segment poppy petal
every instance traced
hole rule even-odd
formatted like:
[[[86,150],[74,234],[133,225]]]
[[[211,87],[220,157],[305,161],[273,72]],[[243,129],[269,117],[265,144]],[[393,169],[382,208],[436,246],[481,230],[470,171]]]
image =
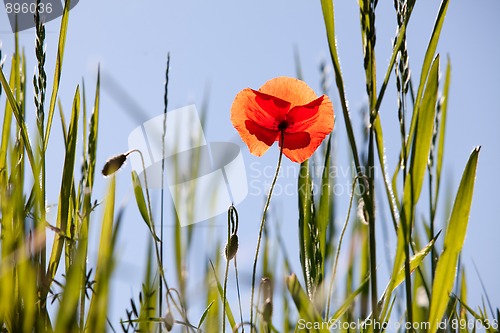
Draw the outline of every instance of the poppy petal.
[[[246,120],[245,125],[249,133],[253,135],[260,141],[264,143],[268,146],[271,146],[278,138],[278,134],[281,133],[277,130],[272,130],[261,126],[252,120]]]
[[[285,132],[285,144],[283,152],[289,159],[295,162],[301,163],[311,157],[327,135],[333,130],[334,124],[334,116],[332,104],[330,100],[327,96],[322,96],[323,98],[319,106],[316,114],[310,118],[306,118],[314,112],[309,112],[307,107],[303,108],[297,108],[295,119],[301,119],[303,121],[290,127],[294,132]],[[289,149],[287,146],[286,139],[294,133],[301,133],[306,132],[310,134],[310,139],[308,144],[305,148]],[[298,110],[302,110],[301,115],[298,115]],[[309,104],[313,105],[315,101],[314,101]],[[301,132],[296,132],[298,128]]]
[[[287,116],[287,119],[290,125],[287,129],[288,132],[300,132],[305,130],[310,127],[316,122],[318,117],[320,116],[319,111],[322,104],[326,96],[324,95],[306,104],[293,107],[289,112]]]
[[[333,130],[334,122],[334,116],[332,104],[329,98],[325,95],[318,97],[310,87],[303,81],[288,77],[279,77],[268,81],[257,91],[247,88],[238,93],[231,108],[231,121],[252,154],[259,156],[265,153],[274,142],[279,140],[283,129],[284,139],[283,152],[290,160],[300,163],[308,159],[314,152],[329,133]]]
[[[249,148],[250,152],[255,155],[260,156],[267,151],[277,138],[278,132],[275,118],[272,112],[282,112],[280,106],[284,106],[286,102],[284,101],[268,98],[266,94],[247,88],[238,93],[231,107],[231,122]],[[266,106],[275,105],[268,110],[262,108],[261,105]],[[287,112],[290,105],[287,102]]]
[[[258,91],[252,90],[255,95],[255,101],[262,110],[267,113],[274,118],[274,122],[277,123],[285,118],[286,115],[289,111],[291,106],[290,103],[277,97]]]
[[[233,119],[239,118],[252,120],[264,127],[269,128],[277,128],[279,120],[283,119],[290,108],[290,103],[273,96],[248,88],[246,88],[237,94],[231,108],[231,119],[234,123]]]
[[[283,100],[290,102],[291,107],[307,104],[318,97],[313,90],[303,81],[290,77],[282,76],[270,80],[260,87],[259,91],[269,95],[274,96]]]
[[[284,149],[293,150],[304,148],[308,146],[310,144],[311,140],[311,136],[309,133],[305,132],[299,132],[295,133],[285,133],[284,139],[284,143],[283,147]],[[280,141],[280,147],[282,143]]]

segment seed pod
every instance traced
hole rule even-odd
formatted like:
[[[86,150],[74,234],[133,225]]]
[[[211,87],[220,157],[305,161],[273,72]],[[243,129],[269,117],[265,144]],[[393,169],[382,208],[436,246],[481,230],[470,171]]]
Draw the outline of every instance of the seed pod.
[[[172,314],[169,309],[167,311],[164,318],[163,319],[163,323],[167,331],[169,332],[172,330],[174,323],[174,319]]]
[[[237,252],[238,248],[238,237],[236,234],[232,234],[228,242],[225,247],[225,255],[227,260],[230,260],[234,258]]]
[[[102,173],[105,177],[114,173],[123,166],[127,158],[127,154],[121,154],[113,157],[107,160],[102,170]]]

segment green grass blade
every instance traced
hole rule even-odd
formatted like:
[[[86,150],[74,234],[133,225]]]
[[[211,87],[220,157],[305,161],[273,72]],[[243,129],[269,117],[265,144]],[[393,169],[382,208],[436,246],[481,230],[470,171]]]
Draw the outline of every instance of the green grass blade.
[[[330,318],[329,322],[332,323],[340,319],[353,304],[356,297],[368,287],[368,284],[370,280],[368,275],[362,282],[360,286],[346,298],[344,302]]]
[[[23,114],[9,85],[4,74],[3,69],[0,68],[0,82],[6,95],[13,113],[16,119],[18,125],[20,129],[20,132],[32,170],[36,170],[35,161],[32,148]],[[38,176],[34,174],[35,180]]]
[[[222,320],[220,315],[223,306],[216,300],[220,298],[217,280],[214,275],[212,268],[209,268],[207,264],[204,275],[204,281],[207,287],[206,296],[206,303],[207,305],[213,302],[211,309],[207,314],[204,324],[203,330],[208,333],[213,332],[219,333]],[[218,255],[215,259],[215,267],[220,267],[220,263],[223,257],[224,256]],[[219,248],[218,244],[215,244],[216,248]]]
[[[91,199],[94,184],[95,170],[98,132],[99,112],[100,90],[100,71],[98,70],[94,104],[94,106],[90,120],[88,143],[88,150],[86,155],[84,185],[87,190],[84,193],[82,212],[83,217],[79,237],[85,240],[88,238],[90,219],[90,215],[93,209]],[[80,305],[80,327],[84,327],[84,319],[86,304],[85,288],[81,290]],[[82,279],[86,279],[87,269],[87,262],[83,260],[81,272]],[[88,243],[85,241],[82,251],[87,254],[88,250]]]
[[[12,109],[9,101],[6,101],[5,108],[4,107],[5,112],[4,114],[2,131],[0,147],[0,190],[4,188],[4,187],[7,182],[7,155],[9,147],[10,137],[12,125]],[[10,84],[12,84],[15,78],[15,74],[14,71],[16,67],[15,62],[16,57],[13,57],[11,70],[10,77]],[[0,90],[2,86],[0,83]]]
[[[429,253],[432,249],[436,240],[439,236],[439,232],[425,247],[413,256],[410,260],[410,270],[412,273],[418,268]],[[404,267],[401,267],[394,281],[394,285],[391,286],[392,290],[398,287],[405,279],[405,272]],[[388,284],[382,298],[383,299],[390,289]]]
[[[66,231],[68,221],[70,213],[71,198],[74,186],[74,172],[76,152],[76,147],[78,132],[78,125],[80,109],[80,96],[79,87],[77,87],[74,98],[72,112],[68,134],[66,151],[58,207],[58,212],[56,226],[60,231]],[[46,297],[53,279],[57,271],[59,264],[64,242],[64,237],[61,233],[56,233],[48,266],[45,284],[45,289],[42,296]]]
[[[321,275],[325,275],[324,269],[327,253],[327,227],[332,224],[333,220],[332,212],[333,202],[334,199],[332,190],[333,184],[333,178],[330,173],[331,171],[331,147],[332,135],[330,135],[328,139],[325,156],[323,172],[321,182],[321,189],[318,212],[316,217],[319,235],[318,239],[320,243],[321,264],[322,268]]]
[[[59,310],[57,314],[55,330],[57,332],[70,332],[75,331],[77,319],[77,311],[82,287],[85,288],[85,274],[81,274],[81,268],[86,259],[86,253],[87,239],[81,239],[78,248],[74,264],[69,267],[69,271],[67,275],[66,282],[63,291],[62,299]],[[83,297],[85,297],[85,292],[83,292]]]
[[[115,205],[115,196],[116,180],[115,175],[111,176],[108,192],[106,199],[104,214],[102,221],[101,235],[96,270],[96,276],[95,293],[92,298],[89,309],[86,327],[86,332],[105,332],[106,320],[108,309],[109,296],[108,295],[112,269],[113,251],[113,246],[115,239],[113,232],[113,228]]]
[[[145,275],[142,284],[142,298],[140,306],[139,315],[138,322],[139,320],[139,332],[153,332],[153,322],[151,319],[155,316],[158,293],[157,287],[158,285],[154,283],[153,274],[153,244],[150,243],[148,252],[147,256],[145,260],[147,264],[145,271]]]
[[[429,333],[436,333],[438,325],[445,312],[453,286],[456,274],[458,257],[460,253],[465,239],[472,201],[478,159],[480,147],[476,147],[473,151],[466,165],[455,199],[450,219],[446,231],[443,247],[444,249],[437,264],[435,278],[433,285],[433,292],[430,307],[429,322],[431,326]]]
[[[201,317],[197,326],[198,329],[201,329],[201,327],[207,316],[211,308],[214,303],[214,301],[211,301],[210,303],[205,309]]]
[[[226,313],[225,314],[231,327],[233,331],[236,326],[236,322],[233,314],[227,299],[225,301],[225,309]],[[210,260],[210,264],[212,268],[215,280],[216,280],[217,286],[218,291],[221,302],[224,302],[224,294],[222,285],[219,280],[217,276],[216,270],[212,262]]]
[[[409,174],[410,179],[405,182],[404,191],[403,207],[407,203],[416,203],[420,195],[425,174],[427,167],[435,120],[438,89],[439,77],[439,55],[434,59],[422,101],[422,107],[416,122],[416,132],[414,137],[413,148],[411,158]],[[409,193],[411,190],[411,196]]]
[[[295,273],[286,278],[286,283],[289,291],[296,306],[300,316],[305,322],[310,323],[321,323],[322,319],[321,315],[317,312],[313,304],[309,299],[306,293],[300,284]],[[318,329],[306,330],[309,332],[328,332],[328,330],[323,328]],[[304,329],[299,331],[305,331]]]
[[[465,270],[463,267],[461,270],[461,276],[460,293],[460,297],[459,299],[460,303],[467,303],[467,284]],[[459,313],[460,315],[460,319],[463,320],[467,321],[468,320],[466,308],[461,304]]]
[[[408,139],[411,140],[415,131],[420,110],[420,104],[426,82],[431,75],[433,59],[436,52],[437,46],[444,21],[449,3],[449,0],[442,0],[440,7],[426,52],[424,58],[420,75],[420,80],[415,101],[413,118],[412,117]],[[409,156],[410,145],[407,143],[407,156]]]
[[[312,195],[312,190],[313,188],[309,165],[309,160],[304,161],[306,162],[301,163],[299,172],[298,183],[299,230],[299,235],[300,249],[299,249],[301,265],[306,283],[306,289],[311,300],[312,299],[316,277],[316,273],[314,259],[315,259],[312,234],[310,229],[314,222],[314,203]]]
[[[373,124],[375,133],[375,137],[380,166],[385,187],[386,194],[390,209],[391,215],[395,229],[397,229],[398,213],[399,209],[397,199],[397,195],[395,193],[394,187],[391,182],[390,178],[387,172],[385,148],[381,123],[379,114],[375,119]]]
[[[83,161],[87,160],[88,144],[88,135],[87,114],[87,110],[86,93],[85,82],[83,78],[82,81],[81,85],[82,89],[82,132],[83,140],[82,149]]]
[[[19,286],[23,286],[19,288],[19,290],[21,299],[19,301],[23,307],[23,312],[22,316],[23,320],[23,326],[24,332],[32,332],[37,318],[37,292],[36,277],[37,273],[29,258],[23,258],[22,262],[19,263],[17,268],[18,272]]]
[[[339,59],[338,55],[335,31],[335,20],[333,0],[321,0],[322,9],[330,52],[335,74],[335,79],[340,99],[343,112],[344,120],[348,137],[356,167],[358,170],[361,164],[360,164],[358,152],[350,117],[347,101],[345,94],[344,83]]]
[[[98,130],[99,117],[100,95],[100,69],[98,69],[94,105],[90,121],[88,143],[88,150],[87,155],[88,159],[87,180],[87,187],[93,187],[95,173],[96,155],[97,148]]]
[[[433,206],[437,208],[437,205],[441,180],[442,168],[444,156],[446,124],[449,95],[449,91],[451,79],[451,62],[448,57],[448,62],[446,68],[445,79],[442,98],[444,99],[443,103],[441,107],[441,116],[439,128],[439,133],[437,153],[436,174],[434,201]]]
[[[388,286],[382,314],[382,319],[388,308],[390,296],[395,287],[396,280],[405,257],[405,246],[406,238],[403,231],[402,223],[406,223],[409,227],[414,213],[414,207],[420,195],[427,165],[431,144],[435,120],[439,70],[439,57],[435,57],[423,99],[423,103],[422,111],[417,122],[417,131],[415,135],[414,142],[418,144],[412,152],[410,169],[404,185],[403,209],[401,218],[403,222],[398,226],[397,236],[398,234],[396,253],[391,279]]]
[[[57,98],[61,76],[64,53],[67,31],[71,0],[65,0],[65,4],[62,17],[61,22],[59,33],[58,47],[55,68],[52,91],[49,107],[46,127],[44,141],[44,152],[47,149],[50,135],[53,118],[56,106]]]
[[[155,241],[159,241],[159,239],[153,230],[152,226],[152,222],[150,217],[148,211],[144,195],[140,181],[136,171],[132,171],[132,181],[134,188],[134,192],[136,200],[137,205],[141,215],[153,237],[154,237]]]
[[[59,99],[58,103],[58,107],[60,118],[62,131],[64,143],[65,149],[67,146],[67,126],[65,116],[63,110],[62,102]]]

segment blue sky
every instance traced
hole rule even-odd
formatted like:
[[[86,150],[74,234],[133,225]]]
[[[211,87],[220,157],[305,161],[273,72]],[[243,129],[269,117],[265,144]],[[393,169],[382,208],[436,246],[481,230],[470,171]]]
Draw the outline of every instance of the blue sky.
[[[98,155],[100,166],[111,155],[128,150],[127,139],[130,132],[142,122],[163,112],[163,85],[167,51],[172,55],[169,94],[169,110],[195,103],[199,108],[209,86],[209,110],[205,132],[208,141],[240,141],[229,120],[229,109],[236,93],[246,87],[257,88],[270,78],[282,75],[295,76],[293,49],[298,49],[306,81],[319,93],[319,63],[323,60],[330,61],[319,1],[254,1],[250,2],[164,1],[111,0],[107,1],[87,0],[79,3],[71,12],[60,95],[65,110],[69,111],[75,87],[84,76],[89,100],[93,93],[98,63],[103,73],[100,133]],[[500,141],[500,108],[495,100],[500,90],[500,68],[497,63],[500,46],[500,22],[496,16],[500,9],[500,2],[493,0],[467,1],[451,1],[438,48],[444,69],[447,55],[451,59],[452,71],[445,158],[444,185],[454,195],[467,159],[474,146],[482,145],[470,222],[462,259],[468,270],[468,279],[471,285],[469,301],[474,306],[481,304],[481,290],[471,262],[476,262],[493,304],[500,304],[499,265],[493,258],[500,250],[500,225],[494,209],[499,202],[495,191],[500,187],[500,179],[497,175],[500,156],[497,146]],[[358,8],[356,1],[336,1],[338,45],[348,100],[358,137],[361,121],[358,110],[366,103]],[[139,292],[147,241],[147,230],[140,221],[134,205],[129,201],[126,221],[120,236],[120,261],[116,272],[112,318],[122,317],[129,298]],[[439,4],[433,1],[418,1],[408,29],[408,45],[411,69],[416,81]],[[250,262],[255,246],[260,210],[254,208],[263,202],[262,196],[249,196],[238,208],[242,219],[239,261],[243,276],[251,274]],[[379,80],[383,77],[390,55],[396,24],[392,1],[379,1],[377,12],[377,55]],[[381,109],[390,172],[395,169],[399,136],[394,84],[392,79]],[[288,249],[299,270],[296,234],[296,198],[283,195],[274,196],[275,213],[282,216],[282,229],[289,240]],[[337,117],[335,132],[338,139],[335,152],[338,164],[347,168],[349,164],[349,151],[336,91],[333,86],[330,91]],[[249,154],[247,148],[242,146],[248,174],[252,176],[250,167],[274,167],[278,155],[276,147],[259,159]],[[47,73],[53,73],[59,19],[47,24]],[[56,119],[49,154],[55,171],[60,172],[63,151],[59,123]],[[13,53],[13,36],[4,11],[0,10],[0,39],[3,44],[3,53],[9,56]],[[34,67],[34,29],[19,34],[28,58],[28,78],[32,75]],[[133,199],[127,170],[120,174],[118,203]],[[287,161],[283,167],[292,171],[277,182],[284,188],[295,183],[292,175],[297,166]],[[339,207],[338,224],[346,215],[348,193],[338,196]],[[49,202],[57,203],[59,183],[50,184]],[[200,243],[198,250],[213,259],[213,244]],[[106,180],[99,179],[95,198],[103,198]],[[224,218],[217,220],[216,235],[224,236]],[[113,87],[113,81],[118,82],[128,96],[120,96]],[[200,286],[195,283],[192,292],[200,291]],[[381,271],[388,269],[381,263]]]

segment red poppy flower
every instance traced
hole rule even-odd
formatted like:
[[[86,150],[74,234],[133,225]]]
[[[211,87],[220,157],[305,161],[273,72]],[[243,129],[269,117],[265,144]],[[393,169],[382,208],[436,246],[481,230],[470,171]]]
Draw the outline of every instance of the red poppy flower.
[[[279,141],[279,147],[283,146],[283,152],[290,160],[300,163],[308,159],[314,152],[328,134],[333,130],[334,118],[332,103],[326,95],[318,97],[312,89],[303,81],[288,77],[278,77],[268,81],[258,90],[247,88],[237,94],[231,108],[231,121],[252,154],[259,156],[263,155],[275,141]]]

